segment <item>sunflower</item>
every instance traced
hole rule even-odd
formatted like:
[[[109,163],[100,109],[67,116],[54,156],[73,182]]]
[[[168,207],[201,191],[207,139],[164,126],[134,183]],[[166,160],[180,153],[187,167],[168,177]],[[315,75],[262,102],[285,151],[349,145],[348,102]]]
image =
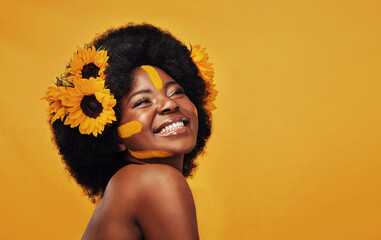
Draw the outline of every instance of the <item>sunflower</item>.
[[[75,87],[71,88],[66,88],[68,93],[62,100],[62,105],[67,106],[68,114],[64,122],[65,125],[69,125],[73,128],[79,126],[79,131],[83,134],[92,134],[96,137],[97,135],[102,133],[106,124],[116,121],[115,113],[113,109],[116,103],[114,96],[110,94],[110,90],[105,87],[105,83],[103,79],[99,77],[97,78],[90,77],[89,79],[75,79],[73,83]]]
[[[204,108],[209,112],[216,109],[216,107],[213,102],[214,102],[219,91],[215,90],[215,85],[213,82],[214,74],[214,70],[212,66],[213,64],[209,62],[208,61],[209,58],[205,48],[201,48],[201,46],[200,45],[196,45],[192,47],[191,57],[194,63],[195,63],[199,70],[199,76],[203,78],[206,84],[207,88],[208,93],[210,94],[205,98],[206,104]]]
[[[51,123],[60,118],[62,122],[64,118],[64,116],[69,113],[68,112],[67,107],[65,107],[62,103],[62,99],[67,95],[67,91],[65,87],[55,86],[57,87],[49,87],[45,97],[43,99],[49,102],[49,107],[48,105],[47,112],[50,114],[54,114],[52,118],[51,119]]]
[[[98,52],[94,46],[90,48],[82,48],[84,49],[78,47],[77,52],[73,53],[73,58],[70,62],[67,69],[66,68],[65,74],[69,82],[74,82],[75,79],[81,79],[83,78],[88,79],[91,77],[95,78],[100,77],[103,79],[105,79],[104,71],[108,65],[107,60],[108,62],[107,50],[98,50]]]

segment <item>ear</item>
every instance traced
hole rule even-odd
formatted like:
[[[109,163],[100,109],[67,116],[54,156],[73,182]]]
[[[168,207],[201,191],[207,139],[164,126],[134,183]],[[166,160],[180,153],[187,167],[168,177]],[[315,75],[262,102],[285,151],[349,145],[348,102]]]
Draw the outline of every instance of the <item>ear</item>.
[[[119,151],[122,152],[126,151],[127,149],[125,145],[121,140],[118,144]]]

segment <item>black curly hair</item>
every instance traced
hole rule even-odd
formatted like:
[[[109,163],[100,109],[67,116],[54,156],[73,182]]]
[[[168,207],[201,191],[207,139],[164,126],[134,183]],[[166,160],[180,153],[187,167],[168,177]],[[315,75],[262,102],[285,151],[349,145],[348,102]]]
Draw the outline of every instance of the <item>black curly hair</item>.
[[[77,128],[72,128],[61,121],[56,121],[51,125],[57,147],[68,170],[90,199],[95,202],[102,197],[108,182],[117,171],[128,164],[123,158],[118,146],[121,140],[117,130],[122,111],[120,101],[130,90],[132,79],[132,70],[142,65],[151,65],[160,68],[178,82],[183,88],[187,96],[197,108],[198,112],[199,126],[196,146],[191,152],[185,155],[182,173],[186,177],[192,176],[192,172],[196,168],[195,158],[202,152],[211,133],[211,118],[204,108],[209,93],[203,80],[199,75],[198,69],[190,57],[191,52],[187,47],[168,32],[148,24],[130,24],[126,26],[109,30],[95,38],[88,46],[94,45],[98,49],[106,49],[109,57],[108,66],[105,71],[107,86],[118,101],[114,108],[116,115],[117,121],[106,126],[102,134],[97,137],[81,134]]]

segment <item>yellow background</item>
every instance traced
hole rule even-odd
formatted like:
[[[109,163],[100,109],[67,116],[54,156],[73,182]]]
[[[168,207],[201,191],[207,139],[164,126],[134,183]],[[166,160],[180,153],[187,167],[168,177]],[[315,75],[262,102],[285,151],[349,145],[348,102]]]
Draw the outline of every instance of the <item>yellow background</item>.
[[[169,30],[184,42],[198,43],[207,48],[216,73],[215,78],[219,92],[215,114],[214,134],[209,142],[207,152],[199,161],[200,165],[195,177],[189,181],[196,201],[200,235],[202,239],[285,239],[294,240],[381,239],[381,46],[381,2],[376,0],[350,1],[324,0],[184,1],[165,0],[157,1],[72,1],[2,1],[0,13],[0,74],[0,182],[1,186],[0,215],[0,239],[80,239],[94,208],[75,183],[68,176],[51,141],[45,110],[47,104],[40,100],[47,88],[63,70],[77,46],[89,41],[99,32],[131,22],[148,22]]]

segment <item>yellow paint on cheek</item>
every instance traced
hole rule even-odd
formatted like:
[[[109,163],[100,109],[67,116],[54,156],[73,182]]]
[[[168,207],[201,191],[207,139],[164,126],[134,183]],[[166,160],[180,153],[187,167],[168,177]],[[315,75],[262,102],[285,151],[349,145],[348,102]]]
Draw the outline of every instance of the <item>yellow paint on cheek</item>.
[[[196,106],[194,110],[196,115],[198,118],[198,112]]]
[[[154,67],[148,65],[144,65],[140,67],[146,71],[150,78],[156,88],[160,90],[163,86],[162,80],[161,79],[158,73]]]
[[[119,136],[122,138],[126,138],[138,133],[141,132],[142,128],[142,124],[140,122],[136,121],[130,121],[132,122],[128,122],[118,127]]]
[[[132,156],[138,159],[158,158],[163,158],[168,157],[173,155],[174,154],[169,152],[163,151],[148,150],[146,151],[134,151],[128,150]]]

